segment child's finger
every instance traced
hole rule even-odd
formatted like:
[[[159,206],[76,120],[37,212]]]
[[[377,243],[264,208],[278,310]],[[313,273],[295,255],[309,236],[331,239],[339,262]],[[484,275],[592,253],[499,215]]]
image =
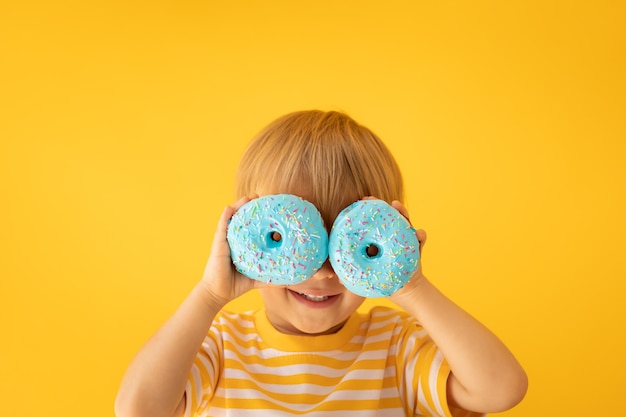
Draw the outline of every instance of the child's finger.
[[[427,233],[423,229],[419,229],[417,230],[416,231],[416,235],[418,239],[419,242],[419,246],[420,254],[422,253],[424,245],[425,245],[427,238]]]
[[[226,206],[223,211],[218,222],[217,228],[215,233],[216,237],[225,238],[229,221],[233,214],[234,214],[235,210],[232,206]]]
[[[240,198],[238,201],[231,206],[235,212],[236,211],[240,209],[242,206],[251,201],[254,199],[258,198],[258,195],[254,194],[253,195]]]
[[[397,210],[410,222],[409,214],[407,209],[406,208],[400,201],[396,200],[394,200],[393,202],[392,200],[391,206],[395,208]]]
[[[395,200],[390,204],[397,210],[411,223],[410,220],[408,211],[404,205],[399,201]],[[427,237],[427,235],[425,231],[421,229],[416,229],[416,235],[418,239],[420,252],[421,252],[425,244]]]
[[[218,226],[216,231],[216,235],[223,236],[225,238],[227,231],[229,221],[237,210],[250,201],[258,196],[255,195],[250,197],[247,196],[240,199],[232,205],[225,207],[218,222]]]

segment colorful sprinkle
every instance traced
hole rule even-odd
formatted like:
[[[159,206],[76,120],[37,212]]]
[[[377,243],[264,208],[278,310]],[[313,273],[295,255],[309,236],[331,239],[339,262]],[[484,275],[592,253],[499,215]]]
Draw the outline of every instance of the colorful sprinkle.
[[[415,232],[408,222],[398,211],[382,200],[364,200],[355,203],[342,211],[337,218],[331,230],[329,244],[330,262],[344,285],[354,293],[367,297],[381,297],[391,295],[403,286],[411,277],[419,262],[419,253],[416,249],[419,245]],[[381,249],[375,257],[368,257],[365,249],[369,244],[375,244]],[[358,218],[359,227],[355,231],[353,219]],[[404,232],[404,230],[412,230],[410,234]]]
[[[288,285],[304,281],[320,268],[327,256],[327,247],[328,237],[320,214],[312,204],[296,196],[285,194],[278,194],[258,198],[241,207],[230,220],[227,236],[234,265],[239,272],[251,278],[279,285]],[[270,231],[279,232],[283,238],[280,244],[269,243],[267,237]]]

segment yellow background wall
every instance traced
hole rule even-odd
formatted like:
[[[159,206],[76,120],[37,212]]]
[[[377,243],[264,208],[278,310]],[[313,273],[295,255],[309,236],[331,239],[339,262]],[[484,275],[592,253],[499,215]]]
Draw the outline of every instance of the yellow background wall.
[[[504,416],[548,416],[617,415],[622,413],[626,346],[624,332],[625,300],[626,83],[624,9],[618,2],[534,1],[390,1],[242,2],[87,1],[4,1],[0,6],[0,330],[0,402],[3,416],[110,416],[119,380],[135,351],[177,306],[201,275],[218,215],[232,200],[232,174],[243,147],[263,125],[289,111],[313,108],[344,110],[379,134],[394,152],[406,175],[409,211],[415,224],[430,233],[424,256],[424,271],[443,291],[495,331],[512,348],[529,373],[530,387],[526,400]],[[234,308],[248,308],[260,302],[253,294],[235,302]]]

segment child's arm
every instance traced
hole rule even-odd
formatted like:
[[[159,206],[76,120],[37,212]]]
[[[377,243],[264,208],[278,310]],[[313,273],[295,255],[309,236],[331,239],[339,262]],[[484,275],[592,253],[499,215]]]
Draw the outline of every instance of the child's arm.
[[[482,412],[497,412],[511,408],[524,398],[527,388],[527,377],[525,372],[512,354],[506,347],[493,333],[446,297],[423,276],[421,263],[410,282],[402,289],[389,298],[419,321],[441,351],[449,364],[451,371],[447,386],[449,404],[468,410]],[[421,250],[426,239],[424,231],[417,231]],[[408,218],[408,213],[401,204],[396,202],[392,204]]]
[[[234,212],[249,199],[242,199],[233,206],[226,207],[219,221],[208,262],[202,279],[171,317],[141,349],[130,364],[122,381],[115,403],[115,409],[117,417],[138,417],[142,416],[159,417],[181,416],[185,405],[184,393],[189,373],[195,358],[215,316],[226,303],[254,287],[255,282],[246,278],[235,272],[230,257],[230,253],[226,238],[226,232],[228,221]]]

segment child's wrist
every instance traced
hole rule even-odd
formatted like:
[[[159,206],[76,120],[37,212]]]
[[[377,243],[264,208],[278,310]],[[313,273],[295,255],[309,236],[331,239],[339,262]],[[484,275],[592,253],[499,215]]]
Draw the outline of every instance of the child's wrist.
[[[422,275],[419,275],[408,282],[405,286],[390,297],[393,302],[403,309],[408,311],[413,309],[417,303],[421,302],[433,286],[427,278]]]
[[[200,281],[194,288],[192,292],[196,295],[200,302],[211,310],[216,314],[230,301],[216,295],[211,289],[204,281]]]

